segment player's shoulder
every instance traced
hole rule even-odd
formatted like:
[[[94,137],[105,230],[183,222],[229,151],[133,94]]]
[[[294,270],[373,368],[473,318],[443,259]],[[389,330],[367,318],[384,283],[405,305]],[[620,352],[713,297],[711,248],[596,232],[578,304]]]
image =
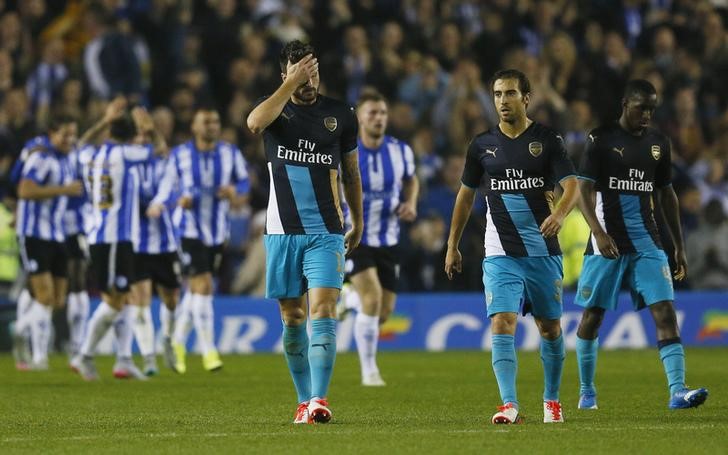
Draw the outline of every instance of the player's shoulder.
[[[668,136],[657,128],[649,127],[645,131],[644,136],[646,139],[658,142],[665,143],[669,144],[670,140]]]
[[[624,137],[627,133],[615,122],[611,122],[600,125],[588,132],[587,140],[593,143],[603,143],[608,142]]]
[[[192,141],[187,141],[174,146],[170,151],[170,155],[174,154],[178,154],[188,152],[192,150]]]
[[[496,128],[491,128],[475,135],[471,140],[468,147],[482,147],[493,144],[498,142],[498,136]]]
[[[40,152],[47,152],[50,147],[50,143],[48,137],[44,135],[40,135],[32,138],[26,141],[21,151],[20,159],[23,160],[27,159],[31,155]]]
[[[389,135],[385,135],[384,140],[385,143],[394,145],[395,146],[400,147],[404,149],[405,148],[410,147],[410,145],[406,142],[405,141]]]
[[[549,126],[539,122],[534,122],[532,126],[528,132],[532,137],[536,141],[541,141],[549,143],[558,142],[563,142],[563,137],[560,132],[553,128]]]
[[[318,105],[319,109],[325,112],[329,112],[340,115],[344,114],[348,114],[353,115],[355,111],[354,107],[345,102],[345,101],[323,95],[319,95]]]

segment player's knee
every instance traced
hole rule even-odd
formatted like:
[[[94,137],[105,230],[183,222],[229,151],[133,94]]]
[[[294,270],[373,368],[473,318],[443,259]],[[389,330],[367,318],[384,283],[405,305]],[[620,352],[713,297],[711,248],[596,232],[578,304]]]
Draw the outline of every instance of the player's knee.
[[[514,313],[497,313],[491,317],[491,326],[493,334],[515,334],[515,332],[517,321],[517,315]]]
[[[306,314],[303,308],[299,306],[293,305],[285,305],[281,304],[281,312],[282,318],[285,324],[295,326],[300,325],[304,323],[306,318]]]
[[[677,332],[677,321],[675,312],[670,302],[661,302],[650,307],[656,327],[660,331],[673,332]]]
[[[604,310],[600,309],[586,309],[583,314],[578,328],[577,335],[583,339],[593,339],[602,323],[604,316]]]
[[[549,340],[554,340],[558,338],[561,333],[561,329],[560,320],[556,319],[557,320],[537,320],[537,325],[539,329],[541,336]]]

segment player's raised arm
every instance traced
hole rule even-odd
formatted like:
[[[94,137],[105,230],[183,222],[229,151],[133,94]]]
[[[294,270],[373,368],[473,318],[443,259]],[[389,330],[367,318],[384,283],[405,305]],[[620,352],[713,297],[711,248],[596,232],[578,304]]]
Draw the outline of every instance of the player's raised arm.
[[[158,218],[162,213],[167,203],[170,199],[178,183],[178,171],[176,163],[176,154],[173,154],[167,161],[162,179],[159,186],[157,193],[150,203],[147,210],[147,216],[151,218]]]
[[[344,154],[342,160],[342,174],[341,178],[345,196],[350,211],[352,224],[351,230],[346,233],[345,238],[346,252],[347,254],[354,250],[360,242],[363,231],[363,212],[362,189],[361,178],[358,160],[358,152],[357,150]]]
[[[247,125],[251,132],[255,134],[259,134],[279,117],[285,105],[291,98],[294,93],[299,86],[303,85],[318,75],[318,61],[312,54],[304,56],[299,62],[294,64],[288,63],[286,69],[286,73],[282,74],[283,82],[279,88],[271,95],[254,108],[247,118]]]
[[[165,156],[169,149],[163,136],[157,131],[151,116],[145,108],[138,106],[131,111],[132,118],[138,131],[139,131],[151,138],[154,153],[160,155]]]
[[[112,122],[124,115],[127,104],[126,98],[120,96],[113,99],[107,106],[103,117],[88,129],[79,140],[78,144],[78,148],[81,148],[87,145],[96,145],[101,141],[103,133],[104,133]]]
[[[454,271],[462,272],[462,256],[459,250],[459,244],[465,227],[471,213],[476,193],[475,189],[462,184],[458,192],[455,203],[450,228],[450,232],[447,244],[447,250],[445,262],[445,272],[450,280],[452,280]]]

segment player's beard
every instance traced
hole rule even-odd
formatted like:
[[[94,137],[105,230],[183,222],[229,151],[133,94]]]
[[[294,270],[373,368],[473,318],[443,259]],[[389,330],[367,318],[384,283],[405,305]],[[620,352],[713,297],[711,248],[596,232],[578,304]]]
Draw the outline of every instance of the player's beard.
[[[304,87],[299,87],[294,94],[295,98],[302,102],[307,104],[311,103],[315,100],[318,95],[318,91],[317,88],[309,85],[302,86]]]

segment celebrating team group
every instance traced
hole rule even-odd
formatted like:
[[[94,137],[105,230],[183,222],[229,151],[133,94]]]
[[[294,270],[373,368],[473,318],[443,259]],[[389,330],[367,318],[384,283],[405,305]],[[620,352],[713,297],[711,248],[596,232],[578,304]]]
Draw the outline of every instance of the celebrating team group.
[[[47,134],[28,142],[13,173],[17,186],[17,233],[28,286],[19,299],[15,336],[16,361],[20,369],[47,369],[52,310],[66,303],[72,350],[71,366],[86,380],[98,379],[93,357],[102,338],[112,329],[116,339],[115,377],[144,379],[157,373],[154,332],[150,307],[154,287],[160,299],[163,355],[167,366],[180,374],[186,371],[186,340],[192,326],[196,331],[205,370],[216,371],[223,366],[214,343],[214,282],[229,229],[228,210],[245,205],[249,184],[244,158],[238,147],[220,140],[220,119],[215,109],[200,107],[191,124],[193,139],[170,150],[145,110],[118,98],[110,103],[103,118],[78,140],[75,120],[61,116],[50,124]],[[707,400],[708,391],[685,386],[685,357],[674,310],[672,279],[682,280],[687,272],[677,201],[671,185],[670,143],[666,136],[649,126],[658,95],[647,80],[630,80],[622,96],[622,117],[591,132],[577,173],[559,134],[526,116],[531,93],[529,80],[518,70],[502,70],[492,78],[491,88],[500,123],[471,140],[451,222],[444,269],[449,278],[463,269],[458,245],[479,189],[485,196],[487,207],[483,272],[486,311],[492,327],[492,365],[502,402],[490,421],[495,424],[513,424],[522,421],[516,389],[517,359],[514,340],[518,312],[531,313],[540,332],[544,379],[544,423],[565,422],[559,395],[565,351],[561,325],[563,268],[557,235],[566,216],[577,203],[591,229],[575,302],[585,308],[577,334],[577,357],[580,381],[579,409],[597,409],[595,378],[599,327],[606,310],[614,309],[623,279],[632,292],[635,310],[648,308],[655,322],[660,357],[668,380],[670,409],[694,408]],[[363,92],[355,109],[319,93],[318,63],[312,46],[293,40],[280,53],[281,85],[274,93],[259,100],[246,120],[248,129],[263,136],[270,185],[266,221],[266,297],[278,300],[283,326],[283,349],[297,395],[294,423],[326,423],[333,417],[327,396],[335,360],[337,316],[356,310],[354,329],[364,386],[385,386],[376,362],[379,327],[395,307],[398,272],[399,223],[416,219],[419,189],[412,150],[406,143],[387,135],[387,101],[376,92]],[[676,270],[672,273],[654,220],[654,207],[661,207],[674,248]],[[84,278],[88,259],[103,300],[90,317]],[[141,372],[131,358],[134,337],[145,362]]]

